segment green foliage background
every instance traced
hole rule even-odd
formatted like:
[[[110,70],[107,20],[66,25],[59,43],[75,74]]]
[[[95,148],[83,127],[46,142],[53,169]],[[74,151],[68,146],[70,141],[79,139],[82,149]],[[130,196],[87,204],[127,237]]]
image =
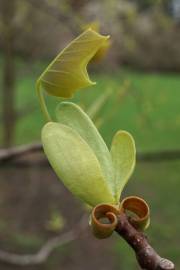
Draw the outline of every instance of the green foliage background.
[[[113,135],[119,128],[127,130],[131,132],[135,138],[138,151],[145,150],[174,149],[180,147],[179,135],[180,129],[179,100],[180,92],[179,93],[180,80],[179,75],[174,73],[145,73],[138,71],[123,69],[112,73],[108,72],[107,74],[91,75],[91,77],[97,84],[83,91],[78,92],[75,97],[71,100],[76,102],[87,110],[94,101],[108,90],[111,93],[95,119],[98,127],[100,125],[100,132],[109,146]],[[16,106],[18,110],[29,107],[29,111],[22,114],[17,123],[15,138],[14,144],[20,144],[40,140],[40,135],[39,131],[45,122],[40,111],[34,86],[35,80],[46,65],[46,63],[40,63],[32,68],[33,72],[24,74],[19,74],[16,87]],[[58,102],[56,98],[48,97],[47,101],[51,112],[54,113],[54,106]],[[21,65],[21,70],[25,67],[25,63],[20,62],[16,65]]]

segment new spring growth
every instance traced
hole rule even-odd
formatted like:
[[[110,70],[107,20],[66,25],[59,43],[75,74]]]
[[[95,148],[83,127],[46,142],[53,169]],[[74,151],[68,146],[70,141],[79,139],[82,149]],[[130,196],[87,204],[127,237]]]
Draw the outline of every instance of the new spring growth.
[[[119,209],[119,202],[122,191],[133,171],[135,164],[135,158],[136,152],[134,139],[129,132],[120,130],[114,136],[110,151],[93,123],[86,113],[76,104],[69,102],[61,102],[56,109],[56,120],[52,121],[46,106],[43,94],[44,89],[49,95],[66,98],[72,97],[74,93],[80,89],[96,84],[90,80],[87,70],[87,65],[92,58],[104,47],[109,37],[101,35],[92,29],[88,29],[68,45],[50,64],[42,74],[37,81],[37,89],[41,107],[48,123],[43,127],[42,134],[42,141],[45,153],[51,165],[59,178],[70,191],[90,206],[95,207],[100,204],[109,204],[115,209]],[[94,211],[93,218],[92,227],[96,226]],[[149,222],[149,215],[146,216],[145,228]],[[138,212],[139,216],[143,215],[131,207],[131,211]],[[95,228],[96,234],[97,236],[97,228]],[[112,228],[111,233],[115,229]]]
[[[75,39],[55,58],[41,75],[37,81],[37,91],[42,111],[47,121],[42,130],[42,142],[45,153],[52,167],[59,178],[70,191],[84,202],[93,207],[91,218],[91,226],[95,236],[99,238],[105,238],[110,236],[117,227],[118,223],[118,218],[123,213],[127,214],[127,211],[136,214],[128,219],[132,226],[138,230],[143,230],[147,228],[150,222],[149,215],[149,207],[145,201],[137,197],[128,197],[121,201],[121,194],[133,171],[135,166],[136,151],[134,139],[129,132],[120,130],[115,134],[112,140],[111,149],[109,150],[94,124],[85,112],[77,105],[68,101],[60,103],[55,111],[56,118],[53,122],[45,103],[43,91],[53,96],[66,98],[70,98],[79,90],[96,84],[90,80],[87,70],[87,66],[90,60],[102,50],[103,50],[110,36],[104,36],[91,29],[88,29]],[[105,216],[109,222],[102,221]]]

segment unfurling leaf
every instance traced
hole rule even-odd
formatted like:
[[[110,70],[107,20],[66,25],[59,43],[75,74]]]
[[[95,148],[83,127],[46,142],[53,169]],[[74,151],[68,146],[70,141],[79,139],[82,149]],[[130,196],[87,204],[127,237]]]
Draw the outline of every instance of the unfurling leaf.
[[[69,189],[73,193],[92,206],[102,203],[118,204],[120,195],[123,188],[133,170],[135,162],[135,147],[133,139],[127,132],[118,132],[113,139],[112,148],[110,153],[105,143],[91,120],[86,113],[81,110],[77,105],[67,102],[62,102],[59,106],[56,112],[57,119],[59,123],[52,122],[47,110],[42,92],[42,88],[49,94],[53,96],[68,98],[72,96],[77,90],[94,84],[90,79],[87,72],[87,64],[96,54],[107,45],[108,36],[102,36],[92,29],[88,29],[73,41],[53,60],[37,81],[37,89],[42,109],[47,118],[49,123],[44,126],[42,133],[42,141],[45,152],[52,166],[59,177]]]
[[[109,49],[111,45],[111,42],[108,38],[102,45],[101,47],[96,53],[93,57],[91,61],[94,62],[98,62],[102,60],[106,55],[107,54]]]
[[[91,60],[93,62],[99,62],[103,57],[104,59],[104,55],[105,57],[111,45],[111,43],[110,39],[107,39],[102,45],[98,51],[96,53]],[[95,31],[98,32],[100,31],[100,25],[99,21],[94,21],[84,26],[83,29],[87,29],[90,28]]]
[[[115,135],[113,139],[111,148],[112,162],[113,160],[115,178],[114,179],[115,183],[114,185],[116,190],[115,191],[115,197],[117,202],[118,202],[122,191],[124,187],[132,173],[135,165],[136,152],[134,139],[133,138],[128,132],[124,131],[118,131]]]
[[[113,186],[114,182],[113,180],[114,176],[113,166],[111,156],[109,151],[105,143],[94,124],[88,116],[80,107],[73,103],[69,102],[63,102],[59,104],[57,108],[56,113],[57,118],[60,123],[68,126],[75,130],[86,142],[92,150],[96,156],[100,164],[103,175],[110,189],[112,194],[114,195],[114,191],[115,187]]]
[[[104,178],[99,162],[92,150],[86,142],[76,131],[69,127],[58,123],[50,122],[43,127],[42,134],[42,141],[44,150],[47,156],[49,161],[57,175],[63,182],[70,191],[77,196],[90,205],[94,206],[100,203],[104,202],[115,204],[114,198],[106,181]]]
[[[59,177],[69,189],[73,193],[92,206],[94,206],[99,203],[109,203],[118,205],[122,190],[133,170],[135,162],[135,147],[133,139],[131,135],[125,131],[121,131],[116,134],[113,140],[111,151],[110,153],[105,143],[91,120],[85,112],[78,106],[70,102],[61,102],[57,108],[56,112],[56,116],[59,123],[50,122],[44,126],[42,133],[42,141],[45,152],[52,166]]]
[[[59,97],[63,97],[67,98],[72,97],[75,91],[89,86],[94,84],[90,79],[87,72],[87,64],[109,37],[107,36],[103,36],[92,30],[89,29],[84,32],[78,37],[69,44],[50,64],[40,77],[38,81],[40,82],[42,87],[51,95]]]

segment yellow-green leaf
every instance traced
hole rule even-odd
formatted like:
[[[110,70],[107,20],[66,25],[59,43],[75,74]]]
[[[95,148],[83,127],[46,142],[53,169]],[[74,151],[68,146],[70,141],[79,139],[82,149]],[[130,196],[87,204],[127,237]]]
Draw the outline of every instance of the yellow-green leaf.
[[[100,61],[100,60],[105,57],[111,45],[111,42],[108,38],[102,45],[100,48],[96,53],[91,60],[91,61],[96,62]],[[100,31],[100,25],[99,21],[92,21],[92,22],[83,26],[83,29],[87,29],[90,28],[95,31],[98,32]]]
[[[112,142],[111,151],[112,159],[114,167],[115,179],[114,178],[115,184],[115,188],[116,188],[115,192],[115,196],[116,202],[118,202],[122,191],[124,187],[132,173],[135,165],[136,152],[134,139],[133,138],[128,132],[124,131],[118,131],[115,135]]]
[[[110,153],[105,143],[94,124],[88,116],[80,107],[73,103],[69,102],[61,102],[58,106],[56,112],[56,116],[58,120],[60,123],[68,126],[75,130],[81,137],[81,138],[85,140],[96,156],[99,162],[104,177],[113,195],[114,195],[114,191],[115,187],[113,186],[114,184],[113,178],[114,176],[112,160]]]
[[[104,36],[99,34],[95,31],[89,29],[85,31],[68,45],[51,63],[40,77],[38,81],[40,82],[42,87],[51,95],[55,96],[68,98],[72,96],[74,92],[82,88],[87,87],[94,84],[90,79],[87,72],[87,65],[90,60],[103,45],[108,38],[108,36]]]
[[[91,148],[89,146],[76,131],[69,127],[58,123],[50,122],[43,127],[42,134],[42,141],[45,153],[51,165],[58,176],[69,190],[84,201],[92,206],[94,206],[100,203],[114,203],[114,198],[103,176],[101,168],[99,163]]]
[[[101,47],[96,53],[93,57],[91,61],[94,62],[98,62],[102,60],[107,54],[111,46],[111,42],[108,38],[103,44]]]

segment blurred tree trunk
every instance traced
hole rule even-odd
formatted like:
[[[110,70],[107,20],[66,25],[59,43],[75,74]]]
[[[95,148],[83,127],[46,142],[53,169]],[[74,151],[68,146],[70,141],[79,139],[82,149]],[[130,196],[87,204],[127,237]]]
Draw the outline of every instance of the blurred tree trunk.
[[[79,11],[86,5],[88,1],[86,0],[69,0],[69,3],[73,9],[73,10],[78,12]]]
[[[14,51],[13,45],[14,37],[14,24],[15,4],[15,0],[1,0],[1,6],[0,11],[1,9],[2,27],[2,35],[3,57],[3,70],[2,93],[2,103],[3,109],[2,107],[3,133],[3,144],[6,148],[11,145],[13,141],[16,117],[15,106],[15,74]]]

